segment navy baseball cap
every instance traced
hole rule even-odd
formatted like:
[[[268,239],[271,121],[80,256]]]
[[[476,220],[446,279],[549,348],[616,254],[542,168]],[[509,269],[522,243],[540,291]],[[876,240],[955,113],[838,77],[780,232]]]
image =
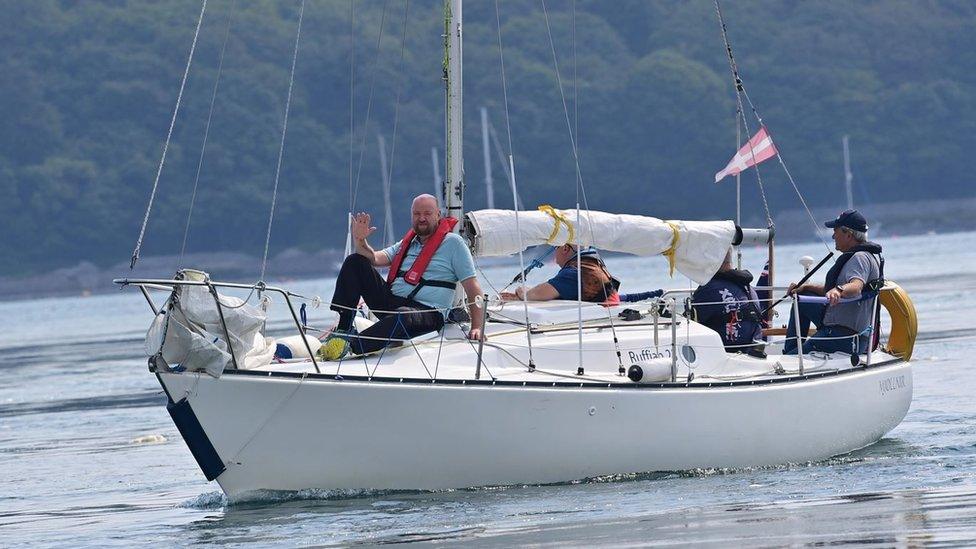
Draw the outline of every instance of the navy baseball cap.
[[[828,228],[844,227],[861,232],[866,232],[868,228],[867,222],[863,215],[856,210],[846,210],[839,214],[837,218],[833,220],[827,221],[823,224]]]

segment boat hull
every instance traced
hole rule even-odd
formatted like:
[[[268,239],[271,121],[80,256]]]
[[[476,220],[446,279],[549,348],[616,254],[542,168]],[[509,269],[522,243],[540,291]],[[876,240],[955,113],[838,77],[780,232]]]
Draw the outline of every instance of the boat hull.
[[[346,489],[439,489],[491,485],[551,483],[617,473],[763,466],[814,461],[856,450],[879,440],[905,417],[912,398],[912,373],[910,363],[894,362],[845,372],[774,383],[735,383],[683,386],[574,387],[338,380],[325,376],[291,376],[226,374],[218,380],[201,374],[162,373],[158,376],[172,401],[186,401],[226,469],[216,479],[230,498],[259,490]]]

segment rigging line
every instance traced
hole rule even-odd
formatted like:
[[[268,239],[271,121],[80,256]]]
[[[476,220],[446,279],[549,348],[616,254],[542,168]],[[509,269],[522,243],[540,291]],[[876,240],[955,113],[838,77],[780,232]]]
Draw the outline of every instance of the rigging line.
[[[355,0],[350,0],[350,76],[349,81],[350,85],[349,92],[349,156],[348,160],[349,212],[351,216],[353,209],[353,172],[355,141],[354,124],[354,113],[355,65]],[[351,229],[347,226],[347,231]]]
[[[308,376],[308,372],[303,372],[293,390],[285,396],[277,403],[271,412],[251,434],[244,443],[233,455],[230,461],[236,461],[240,455],[250,444],[265,428],[287,403],[289,403],[304,383]]]
[[[444,338],[446,333],[446,327],[442,327],[440,331],[440,338],[438,346],[437,355],[435,364],[435,368],[433,376],[436,380],[438,373],[440,360],[444,342]]]
[[[490,134],[498,160],[502,167],[507,167],[507,161],[495,128],[490,119],[488,121],[489,134]],[[524,209],[524,202],[520,197],[516,197],[515,203],[516,205],[516,209]],[[508,169],[505,169],[506,177],[511,187],[511,182]]]
[[[572,0],[572,34],[573,70],[573,86],[574,108],[574,115],[573,119],[574,125],[574,132],[578,145],[579,135],[579,118],[578,107],[579,103],[578,86],[577,58],[576,25],[576,0]],[[579,187],[577,187],[577,193],[576,200],[578,203],[580,199],[579,192]]]
[[[207,0],[202,0],[202,5],[191,46],[186,66],[184,70],[176,103],[168,130],[167,135],[151,193],[138,238],[130,262],[130,270],[133,269],[139,258],[140,252],[151,211],[157,191],[168,149],[179,110],[181,105],[183,94],[192,62],[199,34],[207,5]]]
[[[291,66],[289,83],[285,107],[282,131],[277,161],[272,198],[261,270],[260,280],[264,281],[266,268],[275,209],[285,142],[291,101],[299,46],[305,5],[305,0],[302,0],[299,16]]]
[[[477,260],[475,260],[475,267],[486,283],[489,287],[496,295],[500,293],[497,288],[497,287],[492,284],[491,279],[487,276]]]
[[[714,0],[716,11],[720,24],[721,31],[726,50],[731,72],[733,77],[739,112],[743,113],[742,122],[748,135],[751,135],[741,99],[744,96],[760,126],[765,127],[762,117],[745,88],[735,60],[727,33],[727,28],[721,8],[718,0]],[[814,233],[829,252],[831,248],[821,234],[819,225],[806,203],[780,153],[777,148],[777,158],[814,227]],[[768,224],[773,225],[769,210],[758,164],[755,167]],[[772,141],[772,136],[767,127],[767,133]],[[750,155],[753,152],[750,147]]]
[[[494,0],[494,4],[496,23],[496,30],[501,73],[505,113],[506,128],[509,146],[508,167],[509,180],[513,197],[516,226],[516,230],[519,240],[519,257],[520,269],[524,272],[525,268],[521,234],[519,227],[519,198],[515,175],[509,104],[507,92],[507,84],[498,5],[498,0]],[[526,338],[528,346],[529,362],[528,368],[531,372],[535,367],[533,356],[531,330],[528,316],[527,299],[523,292],[523,312],[525,316]],[[487,307],[487,303],[483,305]]]
[[[582,192],[583,203],[589,213],[590,210],[586,198],[585,189],[581,172],[580,163],[576,138],[570,118],[567,103],[559,69],[558,62],[553,40],[547,7],[545,0],[541,0],[549,43],[552,56],[555,74],[563,108],[566,123],[571,143],[577,182],[577,197]],[[593,243],[595,239],[589,214],[587,217],[587,223],[590,234],[590,242]]]
[[[524,245],[520,228],[520,222],[519,211],[517,207],[517,190],[515,180],[514,158],[509,154],[509,163],[512,185],[512,189],[513,199],[516,203],[515,216],[516,234],[518,235],[519,261],[521,271],[525,273],[524,252]],[[527,289],[523,289],[522,304],[523,302],[523,311],[526,321],[526,331],[525,329],[529,352],[529,371],[533,370],[535,367],[533,359],[532,342],[531,332],[528,313],[528,302]],[[483,305],[487,308],[487,302]]]
[[[579,128],[579,112],[578,108],[579,104],[578,69],[577,44],[576,32],[577,30],[577,13],[576,8],[577,4],[576,0],[572,0],[572,37],[573,63],[574,129],[578,148],[580,137]],[[623,368],[619,342],[612,316],[607,308],[608,319],[611,329],[612,336],[614,341],[619,368]],[[577,189],[577,194],[576,199],[578,204],[580,200],[580,191],[583,190],[584,196],[584,203],[589,213],[589,207],[585,197],[585,189],[582,189],[582,182],[580,179]],[[592,242],[592,225],[590,222],[591,238]],[[578,261],[578,269],[581,268]]]
[[[815,229],[815,233],[829,252],[833,251],[827,243],[820,230],[820,225],[815,218],[812,213],[785,163],[778,151],[777,152],[777,157],[786,175],[812,223]]]
[[[227,17],[227,21],[221,49],[219,55],[218,64],[204,134],[189,207],[186,220],[178,264],[182,270],[189,229],[193,211],[206,150],[219,84],[222,71],[222,67],[235,11],[236,0],[232,1]]]
[[[587,225],[590,235],[590,243],[595,245],[595,240],[589,206],[580,167],[578,144],[578,105],[578,89],[576,43],[576,4],[573,0],[572,31],[574,81],[574,121],[576,125],[575,132],[570,120],[563,87],[558,66],[558,62],[550,27],[548,11],[544,0],[541,0],[554,67],[568,129],[570,136],[575,164],[577,180],[576,190],[577,226],[579,226],[579,199],[582,194],[583,204],[587,211]],[[577,240],[577,265],[578,309],[580,320],[580,349],[582,349],[582,303],[581,288],[582,266],[579,259],[581,248],[579,240]],[[613,319],[610,317],[611,329],[616,340],[616,334]],[[582,355],[580,355],[580,367],[582,367]]]
[[[785,162],[778,147],[776,157],[803,207],[814,228],[814,233],[825,247],[828,252],[833,251],[821,233],[820,226],[812,212],[808,206],[805,199],[800,191]],[[744,88],[742,91],[760,123],[762,125],[762,120],[752,103],[746,90]],[[771,141],[774,142],[772,133],[767,127],[766,131]]]
[[[400,54],[397,75],[398,80],[394,110],[394,121],[389,164],[387,174],[388,187],[387,192],[392,184],[392,176],[394,169],[397,141],[399,121],[399,112],[401,101],[402,90],[405,79],[403,75],[405,45],[407,37],[407,29],[409,6],[409,0],[404,0],[404,7]],[[392,221],[385,221],[385,223],[392,223]]]
[[[507,82],[502,42],[498,4],[498,0],[494,0],[498,49],[499,53],[500,66],[500,70],[502,82],[503,99],[505,111],[506,130],[510,154],[514,154],[511,128],[509,102],[507,92]],[[513,192],[516,190],[510,177],[510,182],[513,186]],[[516,196],[516,211],[518,208],[518,200]]]
[[[378,72],[382,38],[383,38],[389,3],[389,0],[384,1],[379,30],[377,38],[375,54],[370,82],[367,104],[366,114],[360,147],[360,151],[353,190],[351,195],[350,212],[354,211],[360,182],[368,132],[368,128],[371,116],[372,106],[375,88],[376,76]]]
[[[725,45],[730,71],[733,78],[734,90],[736,95],[737,107],[740,112],[744,112],[742,97],[745,91],[744,84],[739,73],[727,33],[727,29],[722,11],[718,0],[714,0],[717,15],[719,20],[722,37]],[[753,165],[756,171],[757,178],[768,226],[773,224],[767,198],[761,176],[761,172],[758,163]],[[744,115],[741,120],[747,134],[750,138],[750,154],[754,159],[754,152],[751,145],[751,138],[752,134],[747,119]],[[747,96],[746,97],[761,128],[763,124],[761,117]]]

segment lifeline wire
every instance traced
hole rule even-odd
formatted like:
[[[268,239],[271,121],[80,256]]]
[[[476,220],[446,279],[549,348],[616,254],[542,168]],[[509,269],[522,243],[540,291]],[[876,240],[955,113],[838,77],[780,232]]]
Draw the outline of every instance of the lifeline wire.
[[[192,61],[208,0],[203,0],[201,9],[187,61],[183,75],[178,96],[169,127],[166,139],[155,179],[136,245],[130,260],[130,270],[133,269],[138,260],[149,218],[156,194],[159,182],[178,113],[181,105],[182,98]]]
[[[236,0],[232,0],[228,14],[224,36],[219,56],[217,69],[204,134],[189,207],[186,220],[178,265],[182,269],[189,229],[193,211],[206,150],[219,84],[222,71],[222,67],[235,11]]]
[[[287,130],[288,119],[293,88],[294,78],[305,5],[305,0],[302,0],[300,10],[292,60],[288,90],[286,100],[282,132],[275,175],[271,206],[264,250],[262,261],[260,280],[264,280],[270,243],[271,233],[275,210],[284,147]]]

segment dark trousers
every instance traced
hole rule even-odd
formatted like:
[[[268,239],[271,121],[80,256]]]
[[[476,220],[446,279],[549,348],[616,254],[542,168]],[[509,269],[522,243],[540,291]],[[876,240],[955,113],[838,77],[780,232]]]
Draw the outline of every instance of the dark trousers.
[[[816,326],[817,330],[811,339],[806,340],[803,346],[803,354],[813,351],[818,351],[830,353],[837,352],[844,352],[853,354],[860,338],[852,337],[856,332],[844,326],[825,326],[823,321],[827,307],[826,304],[819,303],[799,302],[799,333],[805,336],[808,332],[811,322]],[[797,346],[795,316],[792,308],[791,308],[786,339],[783,354],[796,354]],[[819,338],[840,338],[838,339],[817,339]]]
[[[399,345],[400,341],[389,341],[408,339],[430,332],[440,330],[444,324],[444,316],[435,309],[402,296],[395,295],[367,258],[355,252],[345,259],[337,277],[336,286],[332,301],[331,309],[337,311],[340,317],[337,330],[349,333],[361,298],[380,320],[357,336],[352,335],[349,339],[353,353],[362,354],[378,350],[390,345]]]

